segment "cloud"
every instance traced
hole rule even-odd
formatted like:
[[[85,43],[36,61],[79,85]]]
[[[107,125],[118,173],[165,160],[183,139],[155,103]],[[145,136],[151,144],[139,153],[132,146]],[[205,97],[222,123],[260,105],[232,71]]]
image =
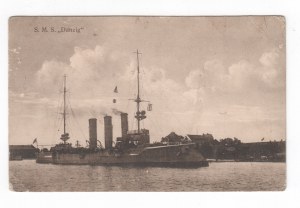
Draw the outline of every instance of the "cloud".
[[[214,59],[205,61],[202,68],[195,69],[190,71],[185,78],[185,83],[186,89],[183,93],[183,98],[189,98],[190,102],[190,109],[194,109],[194,115],[198,119],[192,119],[196,122],[193,124],[194,128],[206,129],[207,132],[211,131],[221,133],[213,128],[217,125],[224,125],[225,120],[228,129],[235,125],[239,126],[246,125],[253,125],[257,122],[263,123],[266,122],[270,129],[271,123],[281,122],[284,117],[284,106],[277,103],[282,101],[284,91],[280,91],[279,88],[284,89],[285,85],[284,77],[285,73],[282,66],[280,65],[282,57],[281,51],[275,50],[263,52],[256,62],[251,62],[245,59],[232,63],[227,66],[220,60]],[[218,114],[218,112],[226,112],[226,119]],[[196,105],[200,108],[195,108]]]
[[[270,90],[273,88],[277,89],[285,87],[285,72],[284,67],[281,60],[283,58],[280,49],[273,49],[262,54],[259,59],[259,64],[253,64],[245,60],[241,60],[240,62],[232,64],[229,68],[230,83],[233,84],[232,89],[241,89],[256,90],[263,89]]]
[[[73,55],[70,59],[70,67],[72,67],[77,75],[80,75],[80,78],[83,80],[89,79],[99,75],[101,73],[103,76],[103,72],[107,71],[110,69],[106,69],[102,66],[105,65],[105,61],[107,60],[107,54],[105,54],[104,48],[97,45],[94,49],[83,49],[79,47],[75,47],[74,50],[75,53]]]
[[[253,91],[259,94],[262,89],[268,90],[272,90],[272,88],[282,88],[285,84],[285,72],[281,63],[282,55],[280,49],[273,49],[265,52],[261,55],[256,64],[247,60],[241,60],[231,64],[226,68],[221,60],[214,59],[205,61],[202,68],[191,70],[184,80],[187,88],[195,90],[196,89],[202,89],[205,93],[207,95],[214,93],[220,93],[224,92],[232,94],[233,93],[239,93]],[[186,93],[187,94],[191,94],[192,92]]]
[[[260,68],[261,80],[269,86],[269,87],[276,88],[284,87],[285,83],[285,73],[283,63],[279,60],[283,58],[282,57],[281,50],[277,49],[273,49],[273,50],[263,53],[259,60],[262,66]]]
[[[201,103],[203,98],[204,98],[205,94],[205,91],[203,89],[199,88],[200,89],[192,89],[188,90],[183,93],[183,98],[189,101],[189,104],[197,105],[197,103],[199,108],[199,103]]]
[[[93,48],[88,48],[74,47],[74,54],[70,56],[69,62],[62,62],[55,60],[45,61],[35,75],[35,83],[38,95],[32,99],[32,102],[36,102],[40,101],[39,97],[45,97],[50,100],[54,101],[57,106],[57,100],[62,101],[63,77],[65,73],[67,76],[67,98],[68,112],[73,116],[75,116],[80,119],[83,124],[90,117],[95,117],[100,118],[104,115],[113,115],[113,108],[124,111],[127,106],[120,101],[125,97],[127,102],[130,95],[126,94],[129,90],[128,79],[121,80],[119,74],[124,74],[126,69],[130,67],[131,59],[127,58],[123,54],[112,52],[101,46],[98,45]],[[113,90],[116,85],[120,86],[118,94],[114,93]],[[50,107],[47,103],[39,103],[42,105],[46,105]],[[117,103],[113,103],[113,99],[117,99]],[[28,103],[30,101],[22,101]]]
[[[57,93],[57,88],[62,89],[62,85],[63,75],[66,74],[68,78],[67,81],[67,87],[72,90],[72,96],[84,98],[98,95],[104,93],[103,87],[112,86],[117,82],[117,74],[122,73],[128,64],[123,57],[119,57],[119,61],[111,61],[112,57],[116,56],[115,54],[112,56],[110,51],[105,50],[103,47],[97,45],[94,49],[85,49],[78,47],[74,47],[74,54],[69,58],[70,62],[68,63],[57,61],[58,60],[44,61],[44,62],[41,68],[36,74],[36,81],[40,93],[52,94],[50,92]]]
[[[274,49],[274,50],[267,52],[263,53],[260,58],[259,60],[261,64],[265,67],[271,67],[277,64],[278,63],[279,55],[279,51],[278,49]]]
[[[195,70],[191,71],[185,79],[185,82],[188,87],[192,89],[197,89],[201,87],[202,84],[203,86],[203,79],[204,81],[203,76],[204,76],[202,71],[200,70]]]
[[[178,83],[172,79],[168,78],[164,69],[160,68],[153,67],[151,68],[144,68],[145,73],[143,77],[143,85],[142,89],[143,89],[142,93],[145,97],[147,99],[159,106],[162,113],[167,112],[178,112],[192,108],[191,104],[194,98],[190,96],[185,96],[185,86],[180,83]]]
[[[46,93],[57,92],[58,84],[58,83],[62,83],[62,78],[64,74],[68,74],[69,73],[73,70],[68,64],[54,60],[50,60],[52,61],[45,61],[42,65],[41,69],[36,73],[36,82],[37,90],[42,93]]]
[[[177,83],[173,80],[167,77],[166,74],[165,70],[161,68],[145,68],[145,72],[146,70],[147,74],[145,74],[145,90],[150,93],[157,92],[159,93],[160,90],[164,90],[167,93],[175,92],[180,90],[180,84]]]
[[[208,60],[204,62],[203,67],[204,68],[197,69],[190,71],[188,75],[186,76],[185,81],[186,86],[190,89],[198,89],[202,88],[204,91],[208,92],[212,92],[216,90],[218,88],[222,89],[223,87],[222,85],[227,81],[228,77],[228,73],[226,69],[221,61],[216,59],[212,59],[214,60]]]
[[[255,69],[255,67],[247,61],[246,60],[242,60],[238,62],[233,64],[228,68],[229,74],[229,79],[227,80],[226,87],[227,90],[234,91],[249,90],[253,89],[252,86],[254,86],[257,80]]]

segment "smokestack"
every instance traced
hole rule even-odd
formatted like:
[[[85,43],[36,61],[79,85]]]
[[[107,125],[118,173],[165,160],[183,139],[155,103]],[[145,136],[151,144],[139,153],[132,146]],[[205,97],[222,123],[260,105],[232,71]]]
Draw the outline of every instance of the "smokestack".
[[[109,149],[112,148],[112,140],[113,134],[112,117],[110,116],[105,116],[104,119],[104,129],[105,145],[105,149]]]
[[[91,149],[95,149],[97,146],[97,120],[96,118],[93,118],[89,119],[89,142],[90,140],[89,148]]]
[[[121,130],[122,136],[124,139],[127,135],[128,129],[128,114],[126,113],[122,113],[120,114],[121,116]]]

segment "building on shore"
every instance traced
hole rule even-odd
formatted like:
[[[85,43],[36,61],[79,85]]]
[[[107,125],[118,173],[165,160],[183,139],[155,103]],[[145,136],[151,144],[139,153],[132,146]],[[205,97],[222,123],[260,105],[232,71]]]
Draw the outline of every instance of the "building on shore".
[[[32,145],[9,145],[9,156],[10,160],[13,160],[17,158],[20,159],[35,159],[36,157],[36,153],[40,150]]]
[[[200,135],[187,135],[187,137],[195,143],[201,152],[206,158],[218,160],[224,160],[247,161],[273,161],[284,162],[286,158],[286,142],[282,140],[280,141],[262,141],[258,142],[244,143],[237,138],[227,138],[216,140],[212,134],[204,134]]]
[[[206,133],[208,134],[197,135],[193,135],[189,134],[187,135],[189,139],[190,139],[194,142],[198,144],[213,143],[214,138],[212,134],[210,134]]]

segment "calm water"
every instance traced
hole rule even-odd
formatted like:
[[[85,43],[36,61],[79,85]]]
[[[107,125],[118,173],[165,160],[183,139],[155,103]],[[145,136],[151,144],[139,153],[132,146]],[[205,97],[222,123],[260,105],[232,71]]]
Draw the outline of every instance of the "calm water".
[[[148,168],[85,166],[69,166],[46,164],[36,164],[34,160],[25,160],[23,161],[10,161],[9,165],[11,189],[17,191],[254,191],[265,190],[269,191],[276,190],[284,190],[286,181],[285,169],[286,169],[285,163],[258,163],[252,162],[247,163],[239,162],[210,163],[209,167],[193,169],[165,168],[150,167]]]

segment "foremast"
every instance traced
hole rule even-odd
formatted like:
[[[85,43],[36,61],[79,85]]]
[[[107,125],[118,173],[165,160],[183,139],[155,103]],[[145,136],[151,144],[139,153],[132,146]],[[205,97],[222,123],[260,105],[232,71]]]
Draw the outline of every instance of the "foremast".
[[[63,91],[63,102],[64,100],[63,107],[63,112],[61,113],[63,116],[63,127],[64,133],[62,134],[60,139],[64,142],[65,145],[66,143],[66,141],[70,138],[68,133],[66,133],[66,113],[67,115],[66,110],[66,91],[67,93],[66,86],[66,74],[64,74],[64,78]]]

